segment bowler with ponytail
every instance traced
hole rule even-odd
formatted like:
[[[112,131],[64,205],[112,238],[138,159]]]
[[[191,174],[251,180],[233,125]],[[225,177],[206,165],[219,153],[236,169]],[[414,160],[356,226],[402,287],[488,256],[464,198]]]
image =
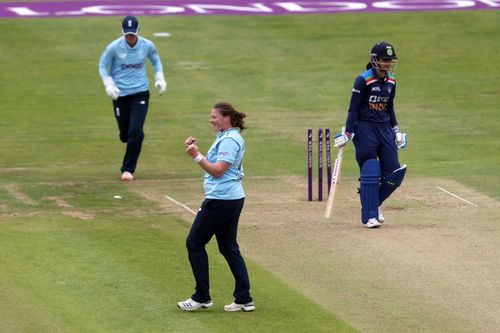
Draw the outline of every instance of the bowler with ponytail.
[[[232,302],[224,306],[224,311],[233,312],[239,311],[250,312],[255,310],[255,305],[250,294],[250,282],[245,262],[240,252],[237,240],[237,233],[239,218],[244,205],[245,195],[242,184],[244,174],[243,167],[243,161],[245,150],[245,142],[241,134],[246,127],[245,122],[246,114],[237,110],[229,102],[218,102],[212,107],[210,115],[210,122],[212,129],[216,134],[216,138],[205,156],[199,152],[198,144],[194,135],[185,139],[186,152],[204,171],[204,184],[205,198],[195,218],[190,231],[186,240],[188,255],[195,281],[195,291],[191,297],[183,301],[176,303],[180,310],[191,311],[210,308],[214,304],[211,297],[209,287],[209,269],[208,258],[205,246],[211,239],[215,235],[220,253],[224,256],[235,279],[235,285]]]

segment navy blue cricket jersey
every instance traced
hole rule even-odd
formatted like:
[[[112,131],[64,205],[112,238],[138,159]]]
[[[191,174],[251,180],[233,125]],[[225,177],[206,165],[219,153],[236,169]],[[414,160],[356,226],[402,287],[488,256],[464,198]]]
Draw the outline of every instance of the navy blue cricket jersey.
[[[384,79],[379,78],[376,73],[375,69],[370,68],[357,77],[354,83],[346,125],[346,132],[356,133],[356,121],[364,121],[377,123],[390,122],[391,128],[397,126],[397,122],[393,103],[396,91],[396,80],[393,75],[388,73]]]

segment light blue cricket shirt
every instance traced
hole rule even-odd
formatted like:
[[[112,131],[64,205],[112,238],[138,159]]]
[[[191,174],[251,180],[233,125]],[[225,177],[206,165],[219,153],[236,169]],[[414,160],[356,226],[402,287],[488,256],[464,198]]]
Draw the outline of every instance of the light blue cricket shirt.
[[[222,176],[218,178],[211,176],[209,173],[205,172],[204,180],[205,198],[209,199],[232,200],[240,199],[245,197],[245,193],[241,181],[244,175],[242,164],[245,150],[245,142],[238,129],[231,128],[218,133],[215,141],[208,151],[206,157],[209,162],[214,163],[218,161],[223,161],[231,164]]]
[[[120,96],[130,95],[149,90],[149,82],[147,78],[145,62],[146,58],[149,58],[156,74],[158,72],[163,72],[163,67],[154,43],[145,38],[138,36],[138,41],[134,47],[130,47],[123,36],[109,44],[101,55],[99,63],[99,71],[100,75],[103,80],[108,76],[112,77],[116,85],[120,90]]]

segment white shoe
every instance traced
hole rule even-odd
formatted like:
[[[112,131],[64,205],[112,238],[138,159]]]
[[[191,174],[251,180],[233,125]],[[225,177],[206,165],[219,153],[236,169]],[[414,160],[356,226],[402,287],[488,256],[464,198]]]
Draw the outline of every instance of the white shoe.
[[[367,228],[378,228],[380,225],[379,221],[375,218],[370,218],[372,219],[369,219],[367,223],[364,226]]]
[[[227,305],[224,306],[224,310],[228,312],[233,312],[237,311],[250,312],[255,310],[255,306],[253,302],[251,302],[244,304],[240,304],[233,302],[231,304]]]
[[[127,171],[123,172],[123,173],[121,177],[122,181],[132,181],[133,179],[133,174]]]
[[[207,302],[202,303],[196,302],[190,298],[186,300],[181,302],[177,303],[178,308],[185,311],[193,311],[201,308],[204,309],[211,307],[213,304],[212,300]]]
[[[380,223],[382,223],[386,220],[385,219],[382,213],[380,207],[378,210],[378,222]]]

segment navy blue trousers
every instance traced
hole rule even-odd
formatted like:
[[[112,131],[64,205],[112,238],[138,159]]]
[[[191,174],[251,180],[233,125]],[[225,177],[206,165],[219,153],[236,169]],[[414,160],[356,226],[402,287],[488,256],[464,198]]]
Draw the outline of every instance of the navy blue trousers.
[[[380,162],[382,176],[386,176],[401,167],[400,166],[398,159],[397,147],[395,143],[395,135],[389,123],[377,123],[358,121],[356,124],[356,131],[353,140],[356,151],[356,159],[361,170],[361,168],[365,161],[372,159],[378,159]]]
[[[218,243],[218,247],[220,252],[225,258],[235,279],[235,286],[233,295],[236,303],[243,304],[253,301],[250,295],[250,284],[247,269],[243,258],[240,252],[237,240],[237,233],[239,217],[244,204],[244,198],[236,200],[225,200],[205,199],[193,223],[186,241],[186,245],[188,252],[188,256],[196,282],[195,291],[191,298],[198,302],[206,302],[211,300],[209,278],[209,265],[207,253],[204,246],[209,242],[213,235],[215,235]]]
[[[138,159],[140,154],[144,137],[143,127],[145,122],[149,104],[149,91],[139,93],[120,97],[115,101],[113,101],[114,113],[118,124],[120,141],[127,144],[125,153],[122,164],[121,171],[123,172],[127,171],[134,174],[136,168]]]

